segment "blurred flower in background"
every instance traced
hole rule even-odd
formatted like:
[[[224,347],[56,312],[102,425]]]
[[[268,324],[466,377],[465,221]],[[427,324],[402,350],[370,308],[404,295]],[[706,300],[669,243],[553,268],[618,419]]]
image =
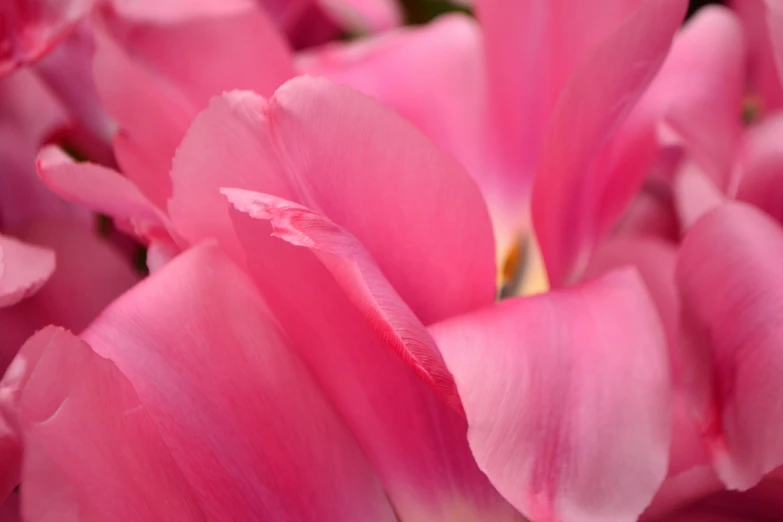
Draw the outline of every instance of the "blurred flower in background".
[[[427,0],[174,1],[100,0],[93,2],[16,2],[0,8],[0,254],[0,372],[13,358],[0,387],[0,520],[386,520],[611,521],[777,520],[783,512],[782,342],[783,164],[780,103],[783,14],[777,0],[735,0],[725,7],[677,0],[479,0],[453,5]],[[132,268],[135,240],[144,248],[146,278]]]
[[[52,194],[36,175],[35,158],[41,146],[47,142],[59,143],[81,155],[111,163],[111,125],[100,107],[91,79],[92,38],[83,20],[91,6],[90,2],[70,1],[66,2],[7,2],[1,7],[0,60],[0,228],[2,232],[0,257],[0,370],[4,370],[26,338],[45,325],[55,323],[80,331],[112,300],[138,280],[129,260],[104,238],[99,237],[95,219],[89,211],[69,204]]]

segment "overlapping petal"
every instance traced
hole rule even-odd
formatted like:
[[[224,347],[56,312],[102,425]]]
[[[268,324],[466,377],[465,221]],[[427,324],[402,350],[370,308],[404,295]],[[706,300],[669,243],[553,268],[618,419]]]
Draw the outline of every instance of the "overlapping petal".
[[[783,83],[783,4],[778,0],[763,0],[767,9],[766,16],[766,23],[778,75],[778,80]]]
[[[637,7],[642,4],[642,0],[602,0],[588,5],[582,2],[569,0],[543,1],[534,0],[519,2],[504,0],[480,0],[477,7],[486,42],[487,71],[492,115],[497,134],[491,138],[502,140],[503,144],[498,152],[511,155],[509,167],[533,170],[537,153],[548,119],[566,82],[593,47],[614,32]],[[517,171],[507,175],[516,177],[516,183],[528,183],[532,172]],[[589,24],[583,23],[587,15],[594,22]]]
[[[466,440],[467,427],[463,418],[434,393],[389,346],[402,339],[405,345],[426,348],[432,341],[408,315],[406,322],[388,313],[403,310],[405,305],[386,289],[383,280],[363,278],[360,269],[350,273],[350,267],[361,267],[365,274],[375,271],[369,259],[352,247],[361,264],[351,265],[350,250],[337,249],[334,242],[314,242],[288,227],[280,231],[287,241],[271,236],[272,227],[251,205],[250,211],[262,220],[232,210],[232,222],[246,254],[248,268],[295,347],[312,370],[332,402],[356,435],[362,448],[377,471],[400,519],[450,522],[456,518],[519,521],[521,516],[501,498],[477,467]],[[332,226],[320,231],[318,226],[305,231],[321,240],[333,233],[344,245],[347,238]],[[368,312],[368,302],[373,299],[386,313],[385,317]],[[312,224],[324,223],[324,219],[308,213]],[[275,218],[284,222],[283,215]]]
[[[0,235],[0,307],[5,307],[13,305],[25,298],[31,296],[41,288],[53,273],[56,265],[54,252],[48,249],[25,243],[14,238]]]
[[[783,509],[783,482],[779,476],[770,476],[757,486],[747,491],[742,492],[732,491],[718,491],[693,500],[674,512],[661,517],[648,519],[670,522],[743,522],[752,521],[775,520]]]
[[[779,376],[783,370],[780,329],[783,300],[780,290],[783,276],[778,261],[783,253],[783,229],[760,211],[742,203],[723,204],[707,214],[691,227],[683,243],[677,268],[677,281],[682,295],[686,329],[685,346],[688,350],[689,380],[702,429],[708,438],[719,476],[730,489],[748,489],[760,481],[765,474],[783,464],[783,425],[780,421],[781,385]]]
[[[247,277],[214,247],[202,246],[184,254],[112,305],[80,340],[63,331],[44,330],[22,350],[39,350],[40,356],[20,390],[19,408],[25,441],[23,512],[34,518],[48,511],[62,516],[89,513],[98,519],[171,520],[255,519],[296,520],[394,520],[390,506],[354,440],[324,399],[305,367],[298,361]]]
[[[424,324],[488,304],[494,299],[495,271],[493,240],[487,211],[477,187],[455,160],[439,150],[409,123],[376,102],[352,90],[321,79],[303,77],[288,82],[268,101],[251,93],[231,93],[215,99],[192,126],[177,153],[172,174],[174,192],[168,210],[176,230],[191,243],[210,237],[218,238],[229,252],[242,256],[230,223],[226,199],[218,192],[221,187],[237,187],[281,197],[323,214],[355,236],[366,248],[394,288]]]
[[[698,165],[693,162],[687,161],[675,176],[673,186],[675,204],[682,229],[686,230],[705,214],[725,201],[725,195],[716,185],[712,178],[707,175]]]
[[[494,307],[434,325],[430,329],[457,384],[468,419],[470,444],[479,465],[499,491],[531,520],[588,521],[610,520],[633,521],[645,509],[667,473],[670,427],[671,385],[666,340],[654,307],[637,273],[626,269],[572,289],[501,302]]]
[[[615,217],[622,211],[643,178],[645,171],[624,172],[625,176],[613,176],[608,161],[612,156],[611,150],[605,148],[659,69],[667,54],[673,37],[684,15],[686,3],[678,0],[646,1],[618,30],[599,44],[584,58],[571,77],[554,110],[538,166],[532,201],[533,221],[552,286],[558,287],[577,280],[599,231],[609,222],[607,211],[613,212]]]
[[[106,111],[118,122],[119,130],[115,143],[115,151],[123,171],[153,203],[164,209],[171,192],[169,173],[175,150],[195,115],[206,106],[210,98],[230,89],[244,88],[268,95],[284,81],[293,75],[293,67],[286,44],[260,8],[253,6],[234,14],[231,10],[210,16],[194,16],[168,21],[125,18],[111,9],[103,9],[97,23],[95,71],[96,84]]]
[[[425,385],[388,344],[430,348],[422,324],[491,303],[494,296],[494,255],[489,218],[478,189],[457,162],[436,148],[413,126],[388,109],[350,89],[320,79],[300,78],[286,84],[268,101],[250,93],[232,93],[214,100],[192,125],[174,161],[174,195],[168,208],[175,228],[190,242],[215,237],[248,269],[275,316],[353,432],[378,473],[400,518],[448,521],[458,516],[516,519],[520,516],[500,497],[477,468],[467,445],[465,420]],[[219,189],[226,186],[261,192],[273,204],[278,225],[296,217],[296,225],[286,224],[286,239],[315,249],[324,262],[311,251],[270,236],[269,205],[255,206],[254,197],[239,206],[251,216],[232,210]],[[301,234],[299,217],[312,224]],[[388,316],[406,310],[402,316]]]
[[[14,228],[13,233],[19,238],[30,243],[56,257],[56,269],[43,287],[34,295],[13,306],[0,310],[0,374],[4,373],[6,367],[27,338],[37,330],[49,324],[57,324],[78,332],[85,328],[109,303],[137,282],[140,278],[131,265],[131,260],[126,258],[105,239],[100,237],[91,229],[79,222],[54,219],[37,219]]]
[[[620,131],[629,144],[621,153],[629,157],[620,159],[616,176],[621,176],[630,169],[650,168],[633,157],[649,147],[655,157],[662,146],[680,146],[687,153],[721,190],[735,190],[736,181],[732,177],[733,162],[739,148],[742,130],[740,116],[745,89],[746,61],[747,47],[740,20],[728,9],[718,6],[711,6],[699,11],[677,34],[671,52],[656,78]]]
[[[51,190],[67,200],[84,206],[95,212],[108,215],[118,220],[131,222],[142,236],[161,238],[173,233],[172,227],[165,213],[144,196],[134,183],[111,169],[95,164],[83,162],[77,163],[56,147],[50,146],[41,150],[38,156],[37,164],[39,175]]]
[[[666,333],[668,361],[672,377],[672,437],[669,455],[668,479],[661,488],[667,488],[669,480],[696,466],[709,464],[709,457],[702,441],[700,430],[691,417],[691,408],[684,381],[683,364],[679,343],[681,306],[676,284],[675,272],[677,257],[677,245],[657,237],[646,237],[622,236],[606,240],[598,245],[585,272],[585,279],[598,277],[624,267],[633,267],[638,271],[654,304],[660,321]]]
[[[300,71],[348,85],[391,107],[421,130],[438,145],[458,159],[480,185],[486,165],[482,154],[485,99],[481,30],[477,23],[466,15],[443,15],[424,27],[409,27],[348,43],[335,43],[298,55],[297,66]],[[433,93],[437,93],[437,102],[433,103]]]
[[[783,114],[777,114],[763,120],[746,131],[742,149],[738,158],[737,165],[739,180],[739,187],[737,193],[737,199],[751,204],[763,210],[778,221],[783,223],[783,148],[780,137],[783,132]]]
[[[49,327],[30,339],[20,353],[20,362],[26,363],[26,381],[19,391],[17,407],[25,445],[23,468],[22,512],[26,519],[76,521],[88,517],[95,520],[118,519],[161,521],[174,518],[185,521],[207,520],[157,432],[154,424],[128,381],[111,362],[95,354],[88,345],[64,330]],[[29,360],[30,352],[37,352]]]
[[[26,62],[37,59],[58,43],[77,22],[89,12],[94,0],[64,0],[55,2],[48,0],[22,0],[20,1],[4,2],[0,9],[0,77]]]
[[[12,227],[28,219],[43,216],[55,216],[84,217],[85,213],[61,200],[50,192],[35,174],[34,158],[40,146],[54,135],[68,128],[71,122],[67,109],[63,106],[52,91],[30,70],[22,69],[2,78],[0,82],[0,167],[0,224],[4,227]]]
[[[93,77],[93,60],[95,45],[91,26],[86,20],[51,52],[34,64],[33,72],[65,108],[71,121],[71,125],[57,136],[60,142],[65,142],[82,156],[108,165],[115,164],[111,149],[111,143],[114,127],[101,106]]]
[[[445,366],[438,350],[423,325],[392,287],[369,254],[354,236],[325,217],[304,207],[276,197],[245,190],[228,188],[221,190],[237,210],[257,219],[270,220],[274,235],[296,246],[311,248],[315,254],[332,274],[350,299],[376,331],[415,372],[457,412],[462,413],[460,401],[451,376]]]

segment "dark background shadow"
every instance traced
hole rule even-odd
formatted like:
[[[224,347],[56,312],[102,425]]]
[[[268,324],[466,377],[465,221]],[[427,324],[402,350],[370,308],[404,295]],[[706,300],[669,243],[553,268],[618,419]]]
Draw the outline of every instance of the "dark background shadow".
[[[425,23],[437,16],[446,12],[455,11],[463,11],[467,12],[467,10],[445,1],[437,0],[401,0],[406,12],[408,23],[415,24]],[[721,0],[691,0],[689,9],[688,16],[692,15],[695,11],[704,6],[710,4],[721,4],[725,2]]]

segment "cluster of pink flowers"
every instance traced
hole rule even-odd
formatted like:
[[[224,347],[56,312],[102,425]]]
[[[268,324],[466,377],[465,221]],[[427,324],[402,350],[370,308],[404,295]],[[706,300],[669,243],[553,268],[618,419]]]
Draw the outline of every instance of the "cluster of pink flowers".
[[[685,23],[688,0],[483,0],[421,26],[405,26],[397,0],[0,0],[0,522],[698,522],[783,521],[783,1],[741,0],[701,9]]]

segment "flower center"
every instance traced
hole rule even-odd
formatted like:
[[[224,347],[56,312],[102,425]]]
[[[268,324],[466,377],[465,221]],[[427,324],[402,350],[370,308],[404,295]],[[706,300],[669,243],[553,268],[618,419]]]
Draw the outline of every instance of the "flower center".
[[[498,277],[498,299],[504,299],[517,296],[530,295],[546,292],[549,288],[548,280],[542,256],[536,240],[532,232],[525,235],[521,235],[510,250],[506,254],[500,266]]]

